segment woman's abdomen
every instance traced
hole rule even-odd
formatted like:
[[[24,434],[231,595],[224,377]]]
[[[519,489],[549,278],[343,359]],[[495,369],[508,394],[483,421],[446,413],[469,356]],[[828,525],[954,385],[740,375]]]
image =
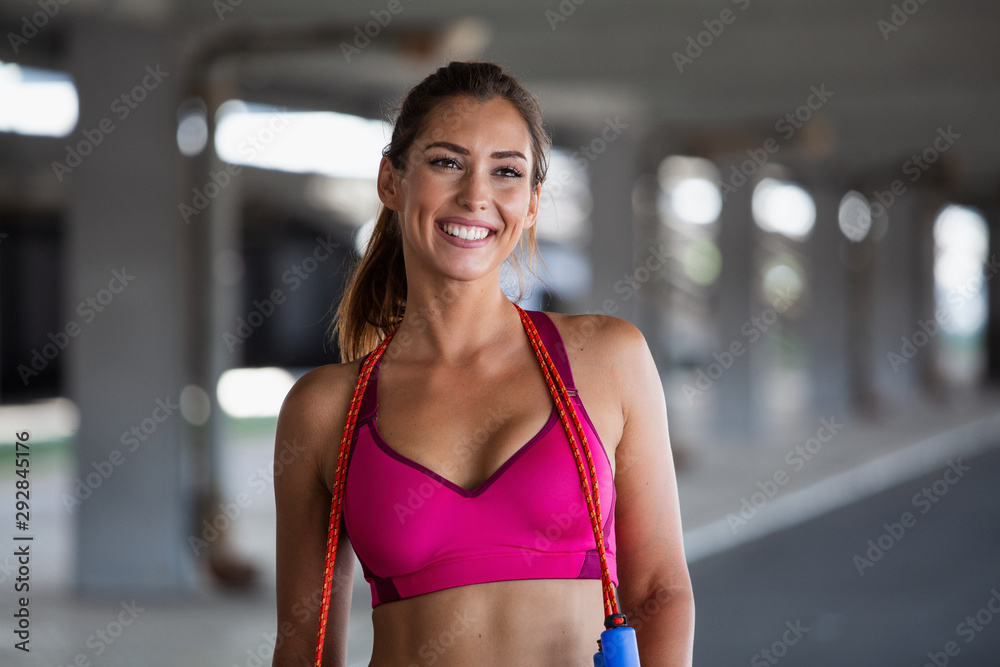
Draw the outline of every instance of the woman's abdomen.
[[[603,625],[603,600],[600,580],[542,579],[493,582],[453,588],[380,605],[373,610],[374,643],[371,667],[425,666],[454,667],[473,665],[517,665],[521,667],[592,667],[592,660]]]

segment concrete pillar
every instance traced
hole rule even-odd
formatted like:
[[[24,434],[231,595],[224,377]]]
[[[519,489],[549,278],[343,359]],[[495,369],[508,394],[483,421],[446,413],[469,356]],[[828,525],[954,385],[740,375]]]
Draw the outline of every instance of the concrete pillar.
[[[185,98],[196,95],[207,101],[208,138],[204,150],[185,164],[184,202],[187,207],[187,249],[190,265],[185,281],[190,315],[187,332],[190,345],[189,366],[191,380],[206,390],[210,402],[206,422],[188,430],[196,471],[194,500],[197,504],[194,535],[204,541],[195,543],[192,552],[202,563],[223,554],[231,557],[227,528],[222,529],[215,540],[206,539],[216,533],[203,525],[206,520],[213,528],[224,523],[217,518],[225,513],[224,504],[230,500],[221,487],[222,467],[220,444],[225,438],[225,420],[217,401],[215,389],[222,374],[229,369],[243,365],[243,346],[235,335],[237,318],[242,315],[244,263],[242,253],[241,214],[244,167],[224,163],[216,155],[214,149],[215,127],[214,119],[219,105],[234,94],[224,85],[208,87],[203,81],[212,65],[198,62],[191,72],[198,80],[180,92]],[[202,196],[208,203],[196,201]]]
[[[643,332],[662,379],[670,375],[671,367],[669,329],[671,298],[669,278],[676,265],[676,249],[671,247],[671,239],[664,228],[657,207],[659,188],[657,176],[658,158],[662,158],[663,152],[651,156],[648,149],[637,164],[637,176],[631,188],[635,239],[635,262],[641,278],[646,276],[638,267],[642,266],[649,269],[649,280],[636,292],[633,323]]]
[[[180,216],[179,155],[175,143],[178,71],[174,41],[167,35],[127,26],[83,20],[76,22],[69,57],[80,98],[80,125],[67,141],[81,156],[78,164],[60,176],[71,190],[67,243],[68,304],[95,299],[94,312],[66,314],[79,321],[82,331],[68,351],[68,394],[81,410],[81,423],[75,441],[78,478],[101,482],[72,509],[77,521],[76,581],[80,592],[105,596],[173,594],[190,586],[192,579],[187,541],[193,517],[183,464],[187,426],[178,406],[187,375],[186,298],[183,279],[188,260]]]
[[[898,198],[886,212],[887,220],[873,223],[877,231],[885,224],[884,235],[874,240],[874,262],[871,274],[872,303],[879,305],[872,312],[872,350],[868,361],[871,365],[873,386],[880,401],[890,408],[903,406],[915,399],[918,395],[921,366],[927,363],[933,353],[930,346],[921,349],[915,357],[908,359],[903,353],[903,338],[910,340],[919,329],[918,322],[923,314],[921,310],[922,298],[919,249],[919,225],[918,192],[914,191]]]
[[[677,248],[673,247],[673,238],[664,225],[659,208],[661,190],[658,174],[663,159],[680,151],[674,134],[657,127],[638,123],[632,135],[635,146],[635,175],[629,190],[632,202],[636,265],[651,268],[649,281],[637,292],[634,323],[643,331],[665,387],[669,407],[673,399],[670,390],[673,360],[670,323],[674,313],[670,312],[675,305],[673,300],[671,276],[677,269]]]
[[[703,396],[709,400],[707,425],[721,431],[737,431],[748,432],[758,424],[757,405],[753,389],[753,358],[767,342],[754,329],[749,337],[743,328],[751,323],[751,316],[758,315],[767,307],[754,296],[755,272],[752,253],[756,243],[756,230],[751,215],[751,200],[754,183],[748,182],[727,196],[719,220],[720,229],[717,241],[722,257],[722,267],[714,294],[715,302],[713,307],[716,339],[712,349],[722,355],[729,354],[731,346],[738,343],[743,351],[718,378],[711,377],[712,383]],[[703,361],[701,367],[707,374],[711,371],[709,367],[716,359],[711,356]],[[722,173],[729,174],[730,165],[723,165]]]
[[[872,217],[872,227],[864,238],[854,244],[845,240],[841,245],[841,256],[845,262],[848,270],[846,277],[846,320],[847,332],[845,363],[851,412],[871,418],[877,417],[881,407],[874,383],[874,370],[871,362],[874,348],[873,342],[875,335],[873,320],[876,307],[872,287],[874,283],[875,268],[874,263],[875,250],[883,219]]]
[[[630,127],[607,132],[602,136],[603,127],[598,127],[592,135],[580,143],[590,151],[589,173],[594,204],[592,214],[592,236],[589,250],[593,271],[593,280],[589,300],[585,307],[587,311],[612,315],[635,322],[637,290],[626,285],[624,279],[636,270],[635,237],[632,206],[632,190],[636,175],[633,129],[629,122]],[[612,138],[606,142],[604,136]]]
[[[983,206],[983,211],[989,226],[989,243],[987,275],[992,275],[986,283],[988,310],[987,335],[987,382],[996,385],[1000,384],[1000,277],[995,274],[990,274],[991,269],[990,264],[1000,258],[1000,204],[993,200],[987,206]]]
[[[838,212],[840,199],[843,194],[826,187],[811,190],[815,201],[817,214],[816,223],[805,245],[808,302],[803,324],[807,358],[807,371],[811,380],[811,402],[813,410],[820,414],[842,415],[850,408],[850,398],[848,368],[848,321],[850,314],[848,307],[847,271],[842,258],[849,242],[839,229]]]

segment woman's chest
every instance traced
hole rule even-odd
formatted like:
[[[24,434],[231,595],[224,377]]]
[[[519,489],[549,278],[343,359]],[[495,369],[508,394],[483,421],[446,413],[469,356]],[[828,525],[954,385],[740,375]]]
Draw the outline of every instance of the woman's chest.
[[[556,404],[539,368],[528,367],[520,372],[488,375],[469,370],[446,375],[410,373],[384,374],[378,380],[375,426],[381,439],[398,454],[437,473],[465,489],[475,488],[497,471],[548,424]],[[584,371],[581,384],[571,391],[587,403],[583,418],[593,430],[611,462],[621,433],[621,423],[617,400],[599,378]],[[572,411],[567,411],[567,419],[572,423]]]

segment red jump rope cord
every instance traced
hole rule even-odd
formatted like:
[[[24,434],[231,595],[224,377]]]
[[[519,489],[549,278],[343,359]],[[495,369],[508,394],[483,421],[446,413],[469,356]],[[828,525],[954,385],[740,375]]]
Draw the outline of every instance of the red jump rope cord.
[[[360,407],[371,373],[394,335],[393,330],[367,358],[362,366],[346,419],[337,465],[331,504],[330,519],[327,540],[327,553],[324,574],[320,615],[315,656],[315,667],[321,667],[332,586],[333,574],[339,536],[340,518],[346,481],[347,463],[356,422]]]
[[[568,392],[535,327],[523,309],[515,304],[543,371],[549,389],[555,403],[571,446],[578,471],[584,496],[586,500],[600,560],[605,613],[605,617],[618,613],[618,607],[607,561],[602,529],[600,524],[601,512],[597,473],[586,437],[574,404],[570,398]],[[581,447],[587,462],[593,489],[588,484],[580,452]],[[569,423],[571,418],[577,438],[574,438],[574,430]]]

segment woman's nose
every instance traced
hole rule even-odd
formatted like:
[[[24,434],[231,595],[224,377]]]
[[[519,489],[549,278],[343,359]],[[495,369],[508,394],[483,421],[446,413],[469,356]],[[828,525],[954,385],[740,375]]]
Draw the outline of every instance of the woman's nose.
[[[488,175],[481,174],[474,170],[469,170],[462,180],[461,187],[458,194],[458,203],[463,206],[471,210],[482,210],[486,208],[489,200],[488,191]]]

